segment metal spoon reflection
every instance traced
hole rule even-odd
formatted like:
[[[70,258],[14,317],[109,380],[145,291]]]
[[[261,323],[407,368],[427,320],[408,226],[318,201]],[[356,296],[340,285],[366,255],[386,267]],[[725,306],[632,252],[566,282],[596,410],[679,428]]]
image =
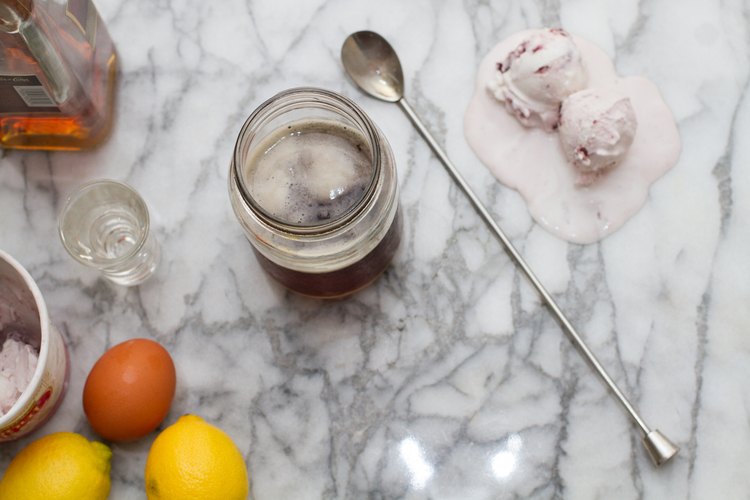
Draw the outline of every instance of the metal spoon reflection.
[[[478,198],[439,145],[404,98],[404,78],[399,58],[389,43],[380,35],[371,31],[361,31],[351,34],[345,41],[341,50],[341,57],[344,68],[353,81],[365,92],[371,96],[384,101],[398,104],[468,198],[478,213],[502,243],[508,253],[536,289],[565,332],[624,407],[633,421],[639,426],[643,434],[643,444],[655,465],[659,466],[674,456],[680,449],[659,431],[650,429],[607,372],[547,291]]]

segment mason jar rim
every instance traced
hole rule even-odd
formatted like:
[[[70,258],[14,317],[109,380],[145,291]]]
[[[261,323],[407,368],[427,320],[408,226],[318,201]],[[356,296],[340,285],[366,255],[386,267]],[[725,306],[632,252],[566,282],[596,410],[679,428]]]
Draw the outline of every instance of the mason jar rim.
[[[381,153],[377,129],[365,112],[352,100],[336,92],[314,87],[296,87],[279,92],[265,101],[252,112],[241,128],[236,141],[233,155],[232,174],[236,178],[239,192],[243,200],[261,221],[275,229],[295,234],[322,234],[339,228],[345,225],[364,209],[372,198],[376,188],[381,168]],[[252,141],[255,128],[276,111],[273,106],[287,107],[295,104],[304,104],[323,109],[334,104],[334,111],[343,112],[363,129],[364,135],[370,145],[371,154],[372,174],[365,192],[359,200],[336,218],[323,224],[315,225],[294,224],[282,221],[268,212],[253,198],[242,174],[243,163],[241,158],[243,139]]]

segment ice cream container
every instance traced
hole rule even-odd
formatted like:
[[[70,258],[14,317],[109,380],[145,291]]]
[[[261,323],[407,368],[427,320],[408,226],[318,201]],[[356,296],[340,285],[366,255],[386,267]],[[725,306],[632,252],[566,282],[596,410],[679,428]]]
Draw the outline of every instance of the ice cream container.
[[[51,417],[61,402],[68,384],[69,360],[64,340],[58,331],[50,322],[46,305],[39,289],[31,276],[19,263],[0,249],[0,347],[9,336],[30,345],[39,352],[38,362],[30,382],[7,413],[0,417],[0,442],[11,441],[26,435],[38,428]]]

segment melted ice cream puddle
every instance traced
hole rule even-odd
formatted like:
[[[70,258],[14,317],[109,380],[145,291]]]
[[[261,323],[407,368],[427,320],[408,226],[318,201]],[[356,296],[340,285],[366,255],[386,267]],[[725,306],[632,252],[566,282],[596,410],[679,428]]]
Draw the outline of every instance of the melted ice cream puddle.
[[[566,159],[557,133],[525,127],[487,90],[488,84],[496,79],[497,64],[525,40],[533,36],[537,30],[529,30],[512,35],[492,49],[480,64],[475,93],[465,114],[464,127],[467,141],[479,158],[502,183],[519,191],[525,200],[533,218],[550,232],[563,239],[582,244],[594,242],[610,234],[620,227],[644,205],[650,185],[676,163],[680,153],[680,138],[672,115],[654,84],[642,77],[619,78],[608,56],[598,46],[573,35],[587,73],[587,87],[609,87],[629,98],[639,126],[628,153],[617,167],[601,175],[587,187],[578,184],[579,172]]]

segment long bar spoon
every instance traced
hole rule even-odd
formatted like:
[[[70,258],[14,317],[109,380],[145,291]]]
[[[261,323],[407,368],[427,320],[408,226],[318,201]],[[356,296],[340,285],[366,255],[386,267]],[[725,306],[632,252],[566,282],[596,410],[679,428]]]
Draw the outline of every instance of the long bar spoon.
[[[381,35],[371,31],[359,31],[348,36],[341,49],[341,59],[346,72],[363,91],[371,96],[384,101],[398,104],[465,194],[484,221],[493,231],[517,265],[536,289],[561,325],[564,331],[592,366],[626,410],[631,418],[640,428],[643,434],[643,445],[655,465],[659,466],[673,457],[680,449],[658,430],[650,429],[604,368],[525,261],[508,238],[497,224],[437,142],[426,128],[404,97],[404,79],[401,64],[395,51]]]

